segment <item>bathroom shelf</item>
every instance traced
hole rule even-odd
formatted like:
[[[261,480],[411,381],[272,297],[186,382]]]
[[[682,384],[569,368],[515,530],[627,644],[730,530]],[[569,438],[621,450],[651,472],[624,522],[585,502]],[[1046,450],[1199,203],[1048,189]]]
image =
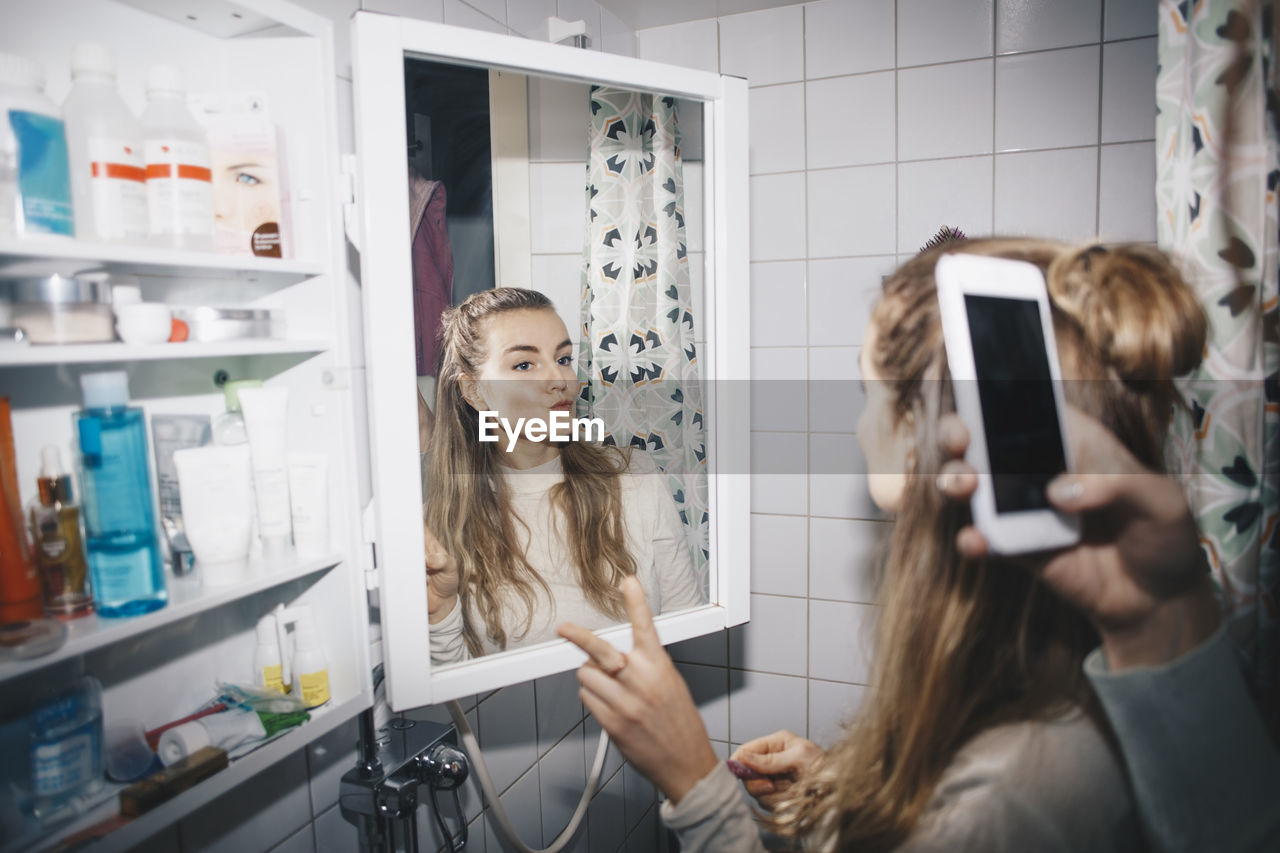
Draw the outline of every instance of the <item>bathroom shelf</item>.
[[[82,241],[63,237],[46,236],[24,239],[0,239],[0,276],[36,276],[57,273],[64,275],[91,268],[104,268],[111,272],[145,276],[211,279],[233,279],[284,285],[328,273],[327,264],[311,261],[230,255],[186,250],[128,246]]]
[[[128,850],[145,841],[157,831],[174,823],[215,798],[231,790],[306,744],[324,735],[367,707],[367,702],[358,693],[339,702],[336,698],[327,706],[311,711],[311,719],[301,726],[282,732],[251,752],[235,760],[225,769],[143,815],[120,826],[92,844],[91,849],[97,853]],[[72,822],[55,828],[52,832],[38,840],[28,837],[0,847],[0,853],[21,850],[40,850],[55,847],[69,837],[116,816],[118,812],[118,792],[127,786],[108,782],[109,799]]]
[[[0,345],[0,368],[75,363],[117,363],[142,361],[182,360],[257,355],[296,354],[316,354],[327,350],[332,345],[328,342],[316,340],[281,340],[258,338],[246,338],[219,342],[192,342],[133,345],[117,342],[113,343],[60,345],[10,344]]]
[[[163,608],[148,614],[131,618],[108,619],[92,615],[67,622],[68,632],[66,642],[54,652],[36,658],[0,663],[0,683],[58,662],[101,648],[297,579],[330,569],[341,561],[339,554],[270,563],[250,562],[249,573],[253,580],[232,586],[203,588],[196,577],[176,580],[169,578],[169,601]]]

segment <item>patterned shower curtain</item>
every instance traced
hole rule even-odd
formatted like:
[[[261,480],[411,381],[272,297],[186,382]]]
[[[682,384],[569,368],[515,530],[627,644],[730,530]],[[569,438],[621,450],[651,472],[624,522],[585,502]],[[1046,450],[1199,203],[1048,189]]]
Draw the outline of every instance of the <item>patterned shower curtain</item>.
[[[598,86],[591,89],[586,201],[587,205],[579,373],[583,386],[578,414],[602,418],[609,429],[607,442],[647,449],[664,473],[681,515],[704,591],[707,587],[708,506],[704,428],[686,242],[683,175],[675,100],[670,97]]]
[[[1275,0],[1161,0],[1159,7],[1156,148],[1159,245],[1178,258],[1209,314],[1210,334],[1203,366],[1184,389],[1193,411],[1178,428],[1175,450],[1202,533],[1202,542],[1230,612],[1229,629],[1248,658],[1260,696],[1273,703],[1280,694],[1280,540],[1277,487],[1280,472],[1280,316],[1277,311],[1277,186],[1280,182],[1274,109],[1274,46],[1270,30]]]

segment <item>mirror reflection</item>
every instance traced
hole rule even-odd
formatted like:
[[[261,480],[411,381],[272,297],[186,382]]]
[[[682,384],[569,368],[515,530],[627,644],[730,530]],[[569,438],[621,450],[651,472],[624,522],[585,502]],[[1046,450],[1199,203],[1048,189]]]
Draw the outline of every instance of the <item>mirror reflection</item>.
[[[707,318],[702,306],[701,104],[657,94],[410,58],[405,69],[407,147],[424,530],[432,661],[441,665],[555,640],[555,625],[568,620],[597,630],[626,620],[619,586],[625,575],[637,575],[656,614],[708,603],[708,459],[699,358]]]

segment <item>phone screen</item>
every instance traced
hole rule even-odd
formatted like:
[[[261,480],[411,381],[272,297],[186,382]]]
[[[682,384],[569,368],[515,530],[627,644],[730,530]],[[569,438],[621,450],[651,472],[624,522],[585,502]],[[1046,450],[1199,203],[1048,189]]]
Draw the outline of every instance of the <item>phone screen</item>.
[[[996,509],[999,514],[1049,509],[1046,491],[1048,482],[1067,469],[1038,304],[1033,300],[965,294],[965,303],[973,351]]]

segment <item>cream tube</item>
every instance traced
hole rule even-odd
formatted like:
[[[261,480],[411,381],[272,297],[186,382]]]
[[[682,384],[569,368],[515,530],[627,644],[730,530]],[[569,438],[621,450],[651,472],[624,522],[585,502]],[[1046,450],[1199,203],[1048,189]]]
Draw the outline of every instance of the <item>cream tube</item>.
[[[286,556],[292,548],[289,486],[286,465],[286,434],[288,389],[283,387],[244,388],[238,392],[249,440],[258,513],[258,522],[264,557],[270,560]]]
[[[328,553],[330,548],[329,516],[328,457],[322,453],[291,452],[287,454],[290,502],[294,542],[300,554],[310,556],[320,556]]]
[[[161,735],[157,751],[164,765],[168,766],[177,762],[203,747],[212,745],[229,753],[240,747],[266,737],[266,731],[257,713],[244,709],[233,709],[203,717],[168,730]]]
[[[252,529],[252,481],[249,447],[243,446],[210,446],[176,450],[173,457],[183,509],[185,532],[201,573],[201,584],[214,586],[233,584],[248,579],[248,558]]]

